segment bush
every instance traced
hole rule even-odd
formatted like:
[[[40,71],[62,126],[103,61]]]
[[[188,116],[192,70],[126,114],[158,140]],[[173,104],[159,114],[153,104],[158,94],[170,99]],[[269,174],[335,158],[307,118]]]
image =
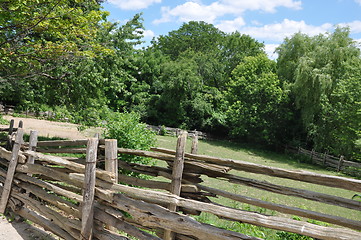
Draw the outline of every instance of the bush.
[[[167,135],[168,132],[167,131],[165,126],[163,124],[160,128],[159,133],[159,135],[163,136]]]
[[[111,139],[117,139],[118,143],[118,147],[132,149],[144,150],[148,150],[154,145],[156,140],[154,132],[146,128],[146,124],[140,123],[140,116],[135,113],[110,113],[104,127],[105,127],[104,138]],[[130,162],[134,162],[146,164],[150,164],[150,160],[151,159],[137,156],[126,155],[122,155],[121,158],[124,161]],[[127,172],[122,172],[131,175],[138,175],[133,173]]]
[[[9,123],[9,121],[5,120],[1,114],[0,116],[0,124],[4,125],[8,125]]]
[[[287,232],[282,231],[278,231],[280,232],[277,232],[277,237],[278,235],[279,239],[286,240],[312,240],[313,238],[306,236],[301,235],[299,234]]]

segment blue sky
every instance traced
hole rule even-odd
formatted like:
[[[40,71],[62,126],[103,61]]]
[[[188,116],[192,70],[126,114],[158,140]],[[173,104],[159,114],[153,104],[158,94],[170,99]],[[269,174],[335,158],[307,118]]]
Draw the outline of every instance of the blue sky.
[[[349,26],[351,30],[351,37],[361,43],[361,0],[220,0],[216,1],[212,0],[196,0],[190,1],[172,0],[108,0],[103,6],[105,10],[110,12],[109,20],[124,23],[138,13],[143,13],[145,32],[145,41],[149,41],[154,37],[161,35],[165,35],[172,30],[176,30],[184,23],[192,20],[199,21],[204,21],[212,24],[221,30],[228,33],[238,31],[249,35],[266,45],[266,51],[271,58],[276,57],[272,53],[277,45],[278,46],[284,39],[299,31],[312,36],[334,30],[334,25]]]

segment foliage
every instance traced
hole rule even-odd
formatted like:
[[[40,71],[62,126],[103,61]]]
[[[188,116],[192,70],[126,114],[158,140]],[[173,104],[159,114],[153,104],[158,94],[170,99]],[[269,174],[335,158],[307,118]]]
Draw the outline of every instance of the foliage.
[[[209,23],[191,21],[182,25],[179,29],[172,32],[153,41],[152,46],[144,50],[144,57],[138,68],[142,69],[140,76],[150,87],[150,95],[146,96],[146,103],[148,104],[147,113],[144,119],[148,122],[157,125],[165,125],[190,129],[196,128],[205,131],[210,131],[214,133],[223,134],[227,132],[225,112],[227,108],[224,93],[226,91],[231,71],[245,56],[256,55],[263,51],[263,44],[259,43],[250,37],[239,33],[226,34]]]
[[[286,232],[282,231],[278,231],[280,232],[277,232],[277,237],[278,235],[279,239],[286,240],[311,240],[314,238],[309,237],[294,233]]]
[[[257,41],[248,35],[242,34],[235,32],[227,35],[221,45],[221,61],[224,65],[225,69],[225,76],[230,77],[232,72],[235,68],[245,57],[250,56],[256,56],[263,53],[264,44]]]
[[[215,48],[223,41],[224,33],[215,27],[211,24],[206,23],[202,21],[198,22],[194,21],[189,22],[184,24],[177,30],[169,32],[167,36],[160,36],[154,44],[156,48],[160,49],[163,53],[171,57],[172,60],[176,60],[181,54],[189,50],[192,50],[196,52],[206,52]]]
[[[108,116],[104,125],[105,129],[104,138],[111,139],[117,139],[118,143],[118,147],[131,149],[148,150],[155,144],[155,133],[147,128],[145,124],[140,123],[140,116],[135,113],[120,113],[114,112]],[[137,156],[123,155],[121,157],[123,161],[132,162],[144,163],[148,163],[151,161],[149,159]]]
[[[361,196],[360,194],[356,194],[351,198],[354,199],[359,199],[360,202]]]
[[[9,124],[9,121],[5,120],[1,114],[0,117],[0,124],[5,125]]]
[[[288,142],[292,142],[335,154],[341,154],[350,159],[361,160],[361,117],[360,92],[361,61],[360,50],[349,36],[349,28],[336,28],[334,32],[311,37],[302,33],[298,33],[284,41],[277,50],[279,57],[275,63],[264,56],[264,44],[240,32],[225,33],[208,23],[192,21],[184,24],[179,28],[153,40],[149,47],[141,49],[137,46],[142,43],[143,27],[142,14],[137,14],[123,25],[106,21],[107,13],[101,10],[100,1],[69,0],[39,1],[17,0],[0,3],[2,17],[0,21],[0,101],[17,106],[17,110],[28,110],[38,112],[53,110],[55,119],[68,119],[73,122],[89,125],[99,125],[111,111],[126,112],[136,112],[141,120],[151,124],[202,130],[223,137],[228,136],[249,142],[265,143],[273,146]]]
[[[148,117],[152,119],[158,119],[155,121],[172,126],[179,126],[183,124],[184,127],[192,128],[199,127],[205,127],[207,119],[211,117],[212,105],[207,100],[206,95],[201,93],[205,90],[200,77],[197,72],[197,65],[185,57],[176,61],[170,61],[164,64],[163,65],[163,73],[159,78],[158,87],[162,89],[161,94],[153,95],[148,109],[157,109],[157,111],[150,111]]]
[[[167,130],[165,126],[163,124],[160,128],[159,133],[159,135],[164,136],[167,134]]]
[[[47,74],[46,71],[53,68],[46,63],[52,63],[60,60],[69,60],[75,57],[83,57],[94,56],[96,53],[109,51],[96,41],[99,26],[106,20],[107,13],[100,10],[100,4],[96,1],[92,1],[76,0],[78,1],[64,0],[51,1],[45,0],[34,1],[22,0],[16,0],[14,1],[6,1],[1,3],[2,16],[0,20],[0,58],[1,60],[0,69],[2,80],[8,80],[19,81],[20,78],[36,75]]]
[[[291,96],[296,108],[294,112],[299,111],[304,130],[308,136],[307,140],[316,150],[327,150],[335,154],[342,154],[349,158],[357,159],[360,155],[360,149],[357,148],[356,141],[360,138],[361,120],[360,112],[361,86],[359,81],[361,74],[360,68],[361,64],[361,59],[360,50],[349,36],[349,29],[345,28],[336,28],[333,33],[323,34],[314,37],[310,37],[299,33],[288,39],[279,48],[278,71],[280,79],[284,82],[286,89],[291,90]]]
[[[238,65],[233,72],[233,76],[229,84],[227,95],[229,107],[227,113],[227,119],[231,129],[231,133],[233,137],[240,137],[252,141],[271,144],[276,142],[277,138],[277,134],[279,127],[285,124],[282,108],[284,103],[287,99],[287,95],[282,88],[275,72],[276,68],[275,62],[268,59],[264,54],[253,57],[246,57],[243,62]]]

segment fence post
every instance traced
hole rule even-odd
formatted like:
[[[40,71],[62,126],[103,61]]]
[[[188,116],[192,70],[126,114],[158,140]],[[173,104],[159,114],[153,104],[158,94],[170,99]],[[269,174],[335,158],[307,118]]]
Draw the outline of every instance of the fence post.
[[[172,174],[172,179],[170,192],[175,195],[180,196],[181,190],[181,184],[184,165],[184,159],[185,149],[187,137],[187,132],[185,131],[180,135],[178,137],[176,151],[176,153],[173,165]],[[165,230],[163,238],[165,240],[171,240],[175,238],[175,233],[174,233],[169,230]],[[170,203],[168,209],[171,211],[176,211],[178,205]]]
[[[192,142],[191,153],[192,154],[197,154],[198,150],[198,135],[196,129],[194,135]]]
[[[83,197],[82,214],[82,218],[81,235],[80,239],[85,240],[92,240],[93,228],[94,204],[95,185],[96,177],[96,163],[97,159],[98,139],[96,138],[89,139],[87,144],[85,174],[84,182],[83,187]]]
[[[118,183],[118,168],[117,149],[117,140],[115,139],[105,139],[105,170],[110,172],[114,173],[115,177],[115,183]]]
[[[328,153],[328,152],[327,150],[324,154],[323,159],[323,166],[327,165],[326,164],[326,161]]]
[[[37,144],[38,140],[38,132],[36,131],[32,130],[30,131],[29,144],[29,150],[31,151],[35,151],[36,149]],[[27,162],[27,163],[32,164],[34,163],[34,158],[33,156],[29,156]]]
[[[11,118],[8,132],[7,141],[6,148],[7,150],[11,150],[12,148],[12,141],[11,137],[13,132],[14,124],[14,119],[12,119]]]
[[[8,167],[6,178],[4,183],[3,190],[0,203],[0,213],[4,214],[5,212],[6,207],[10,194],[13,180],[18,160],[18,156],[22,142],[23,142],[23,129],[18,128],[16,137],[12,151],[11,158]]]
[[[314,153],[315,152],[314,149],[312,149],[310,159],[311,157],[311,162],[314,163],[313,159]]]
[[[344,159],[344,156],[341,155],[339,159],[338,165],[337,168],[338,173],[340,170],[341,170]]]
[[[24,121],[20,120],[18,126],[18,128],[23,128],[23,122]]]

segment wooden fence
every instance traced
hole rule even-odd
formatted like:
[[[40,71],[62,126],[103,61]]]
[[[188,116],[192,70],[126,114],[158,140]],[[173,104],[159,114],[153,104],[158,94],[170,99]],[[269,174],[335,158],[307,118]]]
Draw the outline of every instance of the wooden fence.
[[[361,202],[347,198],[279,185],[273,183],[242,177],[237,171],[247,172],[300,181],[336,188],[341,188],[361,193],[361,181],[349,178],[324,175],[303,171],[295,171],[265,166],[242,161],[205,156],[196,154],[196,142],[194,140],[193,153],[185,153],[184,149],[186,137],[185,132],[179,136],[176,150],[154,148],[149,151],[117,148],[116,140],[94,138],[82,140],[42,141],[37,142],[37,131],[31,131],[29,142],[23,143],[23,130],[19,128],[11,151],[0,147],[0,212],[4,212],[6,208],[65,239],[129,239],[117,233],[120,231],[139,239],[179,239],[183,240],[198,239],[260,239],[199,222],[190,216],[206,212],[230,221],[246,223],[273,229],[305,235],[320,239],[360,239],[361,222],[354,220],[265,201],[225,191],[220,186],[227,184],[237,184],[285,195],[289,195],[357,211],[361,211]],[[321,226],[303,221],[294,220],[288,217],[271,216],[213,203],[212,198],[218,196],[283,213],[330,223],[332,227]],[[122,161],[124,155],[132,155],[156,159],[167,163],[168,167],[162,167]],[[166,180],[154,179],[150,180],[136,178],[128,175],[118,174],[118,169],[130,171],[154,177],[161,176]],[[221,184],[211,187],[201,183],[204,176],[218,179]],[[72,156],[64,156],[64,153],[77,153]],[[62,152],[61,156],[53,155]]]
[[[178,136],[185,130],[178,128],[174,128],[163,126],[161,126],[147,125],[147,128],[155,132],[156,134],[161,135],[167,135]],[[198,136],[199,139],[212,139],[212,136],[208,133],[203,132],[195,130],[187,130],[189,138],[190,137]]]
[[[354,162],[350,161],[348,161],[343,157],[345,156],[336,157],[331,155],[327,153],[320,153],[313,150],[309,151],[311,150],[304,149],[300,147],[294,147],[287,146],[286,151],[295,153],[303,155],[309,157],[309,158],[312,163],[334,169],[337,171],[343,171],[351,174],[352,175],[356,175],[356,176],[361,174],[361,163]]]
[[[9,127],[7,128],[0,128],[0,145],[2,142],[2,146],[8,149],[10,149],[12,148],[12,144],[15,138],[15,136],[17,129],[23,127],[23,122],[19,120],[19,124],[18,128],[17,128],[14,127],[14,122],[13,118],[10,122]],[[1,133],[5,133],[6,134],[1,134]]]

